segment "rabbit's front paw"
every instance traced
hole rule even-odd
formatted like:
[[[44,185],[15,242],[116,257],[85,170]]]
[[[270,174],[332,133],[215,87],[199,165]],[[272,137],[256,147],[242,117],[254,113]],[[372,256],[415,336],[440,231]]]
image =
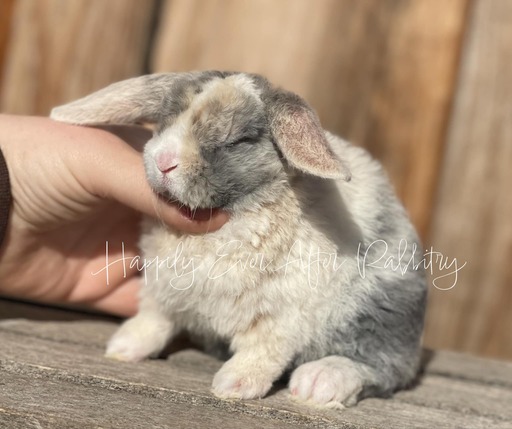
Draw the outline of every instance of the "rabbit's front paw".
[[[273,381],[273,377],[260,368],[248,366],[238,368],[229,361],[227,361],[214,377],[212,385],[212,390],[215,395],[222,398],[250,399],[263,397],[271,388]]]
[[[332,407],[342,407],[355,405],[357,402],[357,398],[363,387],[363,380],[360,371],[358,371],[356,363],[347,358],[339,356],[330,356],[319,360],[306,363],[300,366],[293,372],[289,385],[290,390],[293,397],[317,405]]]
[[[149,356],[157,355],[165,346],[167,342],[169,329],[163,329],[167,327],[151,319],[138,316],[126,321],[108,342],[105,357],[128,362],[137,362],[142,360]]]

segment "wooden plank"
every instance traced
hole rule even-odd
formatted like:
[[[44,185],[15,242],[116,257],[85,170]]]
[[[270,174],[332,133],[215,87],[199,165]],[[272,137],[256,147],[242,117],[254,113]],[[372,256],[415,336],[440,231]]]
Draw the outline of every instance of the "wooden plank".
[[[512,423],[512,385],[506,388],[470,383],[439,376],[426,375],[415,389],[411,390],[398,392],[394,399],[401,402],[423,406],[428,408],[455,411],[463,414],[501,420]],[[479,369],[484,370],[485,366]]]
[[[431,240],[436,250],[468,264],[460,271],[456,286],[446,291],[431,289],[426,337],[426,344],[433,348],[450,348],[508,359],[512,359],[512,338],[510,330],[512,323],[512,290],[511,286],[512,274],[512,198],[510,198],[512,146],[512,56],[508,54],[512,45],[512,2],[508,0],[475,1],[463,57],[459,85],[448,140]],[[441,287],[449,287],[448,283],[440,283]]]
[[[3,112],[22,114],[48,114],[51,107],[84,95],[117,80],[143,73],[154,13],[157,2],[153,0],[141,2],[137,0],[36,0],[20,0],[16,2],[11,42],[4,77],[1,86],[0,108]]]
[[[30,320],[17,319],[0,321],[0,331],[62,343],[83,345],[102,351],[108,339],[114,333],[118,326],[116,322],[101,320],[83,320],[84,316],[76,312],[76,322],[71,323],[55,321],[40,323]],[[478,384],[506,387],[512,389],[512,362],[480,358],[475,356],[448,351],[436,352],[425,350],[424,367],[424,373],[428,375],[439,376],[456,380],[469,381]]]
[[[160,362],[155,361],[142,364],[145,368],[138,376],[133,374],[133,369],[142,365],[106,363],[111,366],[107,374],[97,372],[96,363],[91,360],[86,349],[75,349],[75,355],[53,344],[51,350],[40,346],[39,340],[35,340],[35,350],[46,357],[37,364],[18,363],[25,358],[19,356],[14,362],[0,358],[0,371],[9,374],[14,374],[36,380],[41,378],[48,389],[47,396],[61,383],[70,383],[94,389],[94,397],[101,398],[103,389],[116,392],[127,392],[138,397],[132,401],[140,402],[139,397],[161,397],[169,404],[175,403],[184,408],[193,404],[210,409],[222,409],[228,415],[249,415],[271,420],[285,421],[295,425],[306,424],[310,427],[354,427],[358,428],[423,427],[427,424],[434,424],[439,427],[505,428],[511,422],[500,418],[470,414],[465,409],[463,413],[456,413],[447,409],[439,409],[390,400],[372,399],[362,401],[358,407],[344,410],[322,410],[291,402],[283,390],[263,400],[247,401],[226,401],[215,398],[209,392],[209,383],[198,388],[197,379],[184,381],[181,376],[190,377],[190,367],[178,363],[192,360],[194,372],[213,374],[209,371],[205,372],[201,371],[204,355],[186,352],[178,359],[173,360],[173,371],[169,371],[165,363],[161,361],[159,371],[147,370]],[[154,407],[147,410],[154,414]],[[7,344],[11,346],[11,342],[7,337]]]
[[[38,322],[34,320],[20,319],[21,318],[0,320],[0,332],[7,332],[30,338],[38,338],[59,343],[76,344],[94,348],[100,350],[104,348],[107,341],[117,328],[119,324],[114,322],[91,320],[86,320],[80,319],[81,314],[77,313],[75,321],[54,321]]]
[[[14,6],[15,0],[2,0],[0,3],[0,82],[3,74],[4,59],[6,55],[6,51],[9,43],[10,38],[11,26],[12,13]]]
[[[506,427],[512,423],[511,414],[507,407],[512,399],[512,386],[487,386],[482,383],[470,383],[471,375],[464,380],[457,380],[435,375],[427,375],[416,389],[399,393],[391,400],[371,399],[362,401],[357,407],[341,411],[311,408],[290,400],[284,386],[279,387],[274,394],[262,400],[252,401],[224,401],[214,397],[209,391],[212,377],[221,364],[218,360],[194,350],[186,350],[170,355],[167,360],[156,360],[133,364],[111,361],[102,357],[104,340],[115,330],[115,324],[103,322],[51,322],[5,321],[0,323],[0,339],[2,346],[0,353],[0,370],[5,374],[44,380],[48,383],[68,383],[93,389],[126,392],[137,396],[162,398],[171,404],[181,404],[183,409],[191,405],[223,410],[233,416],[238,414],[291,423],[297,425],[306,424],[310,427],[353,427],[357,428],[422,427]],[[510,365],[501,368],[510,380],[512,371]],[[11,413],[20,412],[20,408],[9,409]],[[53,389],[52,384],[47,384],[49,391]],[[430,360],[430,366],[435,362],[435,357]]]
[[[498,386],[503,386],[512,389],[512,362],[481,358],[467,354],[452,352],[445,350],[441,352],[428,352],[431,356],[425,366],[425,373],[433,375],[440,375],[447,378],[459,380],[467,380],[482,384]]]
[[[466,0],[405,0],[397,1],[365,0],[320,0],[313,3],[309,0],[208,0],[168,0],[165,4],[153,59],[153,70],[158,71],[201,69],[225,69],[263,73],[274,82],[302,95],[316,108],[325,127],[367,148],[383,162],[422,235],[426,237],[430,211],[442,149],[446,118],[451,98],[459,48],[465,20]]]
[[[9,373],[3,373],[1,391],[10,393],[0,400],[0,425],[4,422],[4,427],[13,428],[13,415],[18,419],[20,427],[47,428],[58,429],[107,427],[112,428],[191,428],[198,429],[222,427],[228,429],[251,428],[292,428],[292,425],[284,421],[267,419],[238,413],[235,417],[218,408],[207,408],[191,403],[185,404],[168,400],[165,393],[155,392],[151,395],[135,395],[128,391],[90,388],[63,381]],[[294,427],[306,427],[298,423]]]

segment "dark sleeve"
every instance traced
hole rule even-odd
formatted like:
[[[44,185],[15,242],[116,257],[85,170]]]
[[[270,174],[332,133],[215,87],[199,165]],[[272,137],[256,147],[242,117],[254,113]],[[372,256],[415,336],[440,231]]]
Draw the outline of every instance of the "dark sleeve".
[[[4,240],[9,218],[11,203],[12,199],[10,185],[9,175],[6,163],[0,147],[0,248]]]

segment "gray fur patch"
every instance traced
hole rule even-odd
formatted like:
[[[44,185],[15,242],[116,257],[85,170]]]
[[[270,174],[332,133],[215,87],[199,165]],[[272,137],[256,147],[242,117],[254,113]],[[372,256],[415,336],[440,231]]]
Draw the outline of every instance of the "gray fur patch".
[[[211,193],[210,198],[214,206],[231,207],[236,201],[267,184],[274,182],[282,170],[282,166],[277,153],[271,141],[266,138],[262,138],[257,141],[243,140],[233,145],[226,145],[213,148],[204,148],[201,153],[206,162],[202,175],[207,183]]]
[[[162,93],[162,100],[161,115],[158,122],[158,131],[161,131],[171,125],[178,115],[183,112],[188,108],[193,97],[202,92],[204,84],[216,78],[222,79],[232,74],[228,72],[212,71],[205,71],[203,72],[197,72],[180,74],[180,78],[174,81],[170,87],[165,89],[165,93]],[[157,82],[148,81],[148,86],[158,87],[159,83]],[[155,79],[159,78],[156,75]]]
[[[350,280],[350,291],[344,291],[340,294],[338,302],[333,303],[332,312],[326,319],[327,326],[318,326],[318,333],[322,332],[296,359],[291,367],[295,367],[303,363],[332,355],[337,355],[349,358],[360,366],[364,385],[359,398],[375,395],[387,396],[397,389],[408,386],[415,378],[419,364],[418,353],[425,312],[427,293],[426,282],[423,271],[410,269],[401,276],[392,277],[379,275],[376,270],[367,272],[364,279],[357,275]],[[356,316],[347,320],[339,310],[343,306],[345,294],[352,295],[355,291],[360,291],[361,295]],[[362,293],[370,282],[378,286],[372,289],[372,294]],[[370,260],[376,259],[374,254],[379,249],[371,249],[369,253]],[[388,225],[384,227],[389,235]],[[367,251],[363,245],[361,252]],[[405,259],[411,256],[407,253]]]

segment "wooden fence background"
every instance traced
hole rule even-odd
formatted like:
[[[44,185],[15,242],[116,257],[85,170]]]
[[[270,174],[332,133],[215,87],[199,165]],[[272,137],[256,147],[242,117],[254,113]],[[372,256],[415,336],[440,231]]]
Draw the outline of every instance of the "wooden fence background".
[[[430,347],[447,348],[512,359],[512,0],[103,0],[0,0],[0,110],[9,113],[47,115],[52,106],[77,98],[117,80],[149,72],[200,69],[228,69],[263,73],[276,83],[301,94],[316,108],[325,127],[368,149],[383,162],[427,247],[468,264],[460,271],[456,286],[442,291],[431,285],[425,344]]]

